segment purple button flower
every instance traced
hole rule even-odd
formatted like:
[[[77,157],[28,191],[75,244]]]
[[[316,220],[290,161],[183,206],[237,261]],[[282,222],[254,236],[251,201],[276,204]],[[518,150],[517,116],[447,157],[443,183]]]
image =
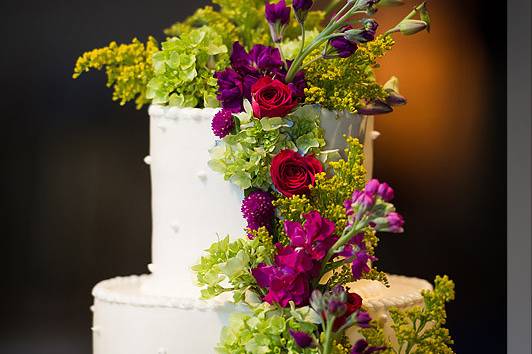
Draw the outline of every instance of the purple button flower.
[[[211,125],[212,130],[215,136],[219,137],[221,139],[231,133],[235,126],[233,116],[230,110],[226,109],[222,109],[214,115]]]
[[[274,197],[268,192],[259,190],[251,192],[243,201],[241,211],[248,224],[248,228],[255,230],[263,226],[267,227],[269,229],[271,228],[275,212],[275,208],[272,204]]]

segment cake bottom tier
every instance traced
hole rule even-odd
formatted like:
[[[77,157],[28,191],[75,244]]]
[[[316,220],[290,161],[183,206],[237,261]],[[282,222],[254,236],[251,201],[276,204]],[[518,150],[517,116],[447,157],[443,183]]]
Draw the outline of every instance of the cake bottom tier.
[[[93,312],[93,354],[214,354],[223,326],[227,324],[230,314],[235,311],[245,311],[244,307],[238,306],[222,298],[205,301],[196,299],[145,295],[141,290],[144,283],[150,279],[148,275],[119,277],[100,282],[93,290],[94,301]],[[376,281],[363,280],[350,284],[351,291],[357,292],[363,299],[363,304],[370,314],[384,329],[386,334],[394,344],[395,339],[390,326],[388,307],[407,308],[424,304],[420,291],[433,289],[429,282],[420,279],[388,274],[390,285],[389,289]],[[346,333],[353,344],[360,336],[356,329],[350,328]]]
[[[229,302],[218,299],[206,301],[188,298],[153,296],[144,295],[141,291],[142,284],[150,277],[143,275],[139,276],[119,277],[103,281],[96,285],[93,291],[94,300],[93,313],[93,354],[165,354],[194,353],[214,353],[222,328],[227,322],[230,313],[236,310],[236,306]]]

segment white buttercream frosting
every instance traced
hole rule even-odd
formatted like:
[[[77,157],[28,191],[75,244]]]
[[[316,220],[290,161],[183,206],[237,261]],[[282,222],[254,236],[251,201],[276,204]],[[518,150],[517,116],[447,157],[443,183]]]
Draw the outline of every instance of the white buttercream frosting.
[[[147,294],[165,296],[180,296],[199,297],[199,290],[194,283],[195,279],[190,268],[199,261],[205,249],[218,239],[229,234],[234,238],[242,236],[245,225],[240,209],[243,193],[240,188],[225,180],[222,176],[208,168],[209,150],[217,140],[211,130],[211,121],[217,109],[178,108],[153,105],[149,107],[150,121],[150,164],[152,191],[152,264],[149,270],[154,274],[143,283],[143,291]]]

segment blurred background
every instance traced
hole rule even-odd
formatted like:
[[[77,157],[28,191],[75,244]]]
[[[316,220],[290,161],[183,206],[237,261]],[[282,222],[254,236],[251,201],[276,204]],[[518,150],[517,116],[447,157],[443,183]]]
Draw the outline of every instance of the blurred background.
[[[137,0],[47,1],[25,0],[2,3],[0,27],[5,36],[2,45],[0,78],[3,86],[0,138],[4,169],[1,177],[3,220],[0,230],[0,270],[0,354],[91,354],[91,288],[99,281],[113,276],[146,273],[150,257],[150,199],[149,168],[141,161],[148,152],[148,116],[146,110],[136,111],[131,104],[123,108],[111,101],[103,73],[88,74],[75,81],[70,78],[76,57],[87,50],[106,45],[112,40],[125,43],[135,36],[144,41],[150,33],[163,40],[162,29],[192,13],[208,1]],[[456,283],[457,299],[448,306],[448,323],[458,353],[503,353],[506,346],[506,193],[506,81],[505,6],[488,5],[480,0],[433,0],[428,2],[433,18],[431,33],[408,37],[396,36],[398,44],[383,60],[377,75],[382,83],[392,75],[399,76],[401,91],[410,102],[389,115],[377,117],[376,129],[382,132],[376,143],[374,176],[389,183],[396,189],[396,205],[406,218],[406,232],[402,235],[382,235],[379,266],[388,272],[432,279],[438,274],[448,274]],[[415,2],[407,0],[407,6],[394,8],[376,16],[384,30],[402,18]]]

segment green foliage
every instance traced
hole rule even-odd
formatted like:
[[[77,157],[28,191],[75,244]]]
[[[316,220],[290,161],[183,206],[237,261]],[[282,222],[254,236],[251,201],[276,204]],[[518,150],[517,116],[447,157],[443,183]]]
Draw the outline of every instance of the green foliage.
[[[218,5],[218,11],[211,6],[198,9],[195,13],[184,21],[173,24],[170,28],[166,29],[165,33],[170,36],[177,36],[190,31],[195,28],[206,26],[210,27],[223,36],[224,42],[229,48],[233,42],[238,41],[248,49],[257,44],[262,44],[267,45],[271,44],[269,28],[264,16],[264,0],[213,0],[213,4]],[[307,30],[321,29],[321,23],[325,17],[323,11],[310,11],[306,21],[306,26]],[[285,31],[285,37],[290,40],[298,37],[301,33],[299,26],[292,14],[292,20]]]
[[[366,101],[386,98],[386,93],[376,81],[373,72],[373,68],[378,66],[376,60],[381,57],[392,48],[394,41],[390,36],[378,36],[375,40],[364,44],[360,44],[358,50],[350,58],[322,59],[310,63],[305,69],[306,73],[307,87],[305,91],[306,97],[306,103],[317,103],[331,110],[345,110],[355,113],[357,109],[365,105]]]
[[[385,345],[390,348],[385,352],[400,354],[454,353],[450,346],[454,343],[448,331],[444,326],[446,322],[446,317],[445,304],[454,299],[454,283],[446,276],[441,277],[437,276],[435,280],[435,287],[433,291],[423,291],[424,305],[423,307],[418,306],[407,309],[392,308],[388,310],[393,321],[392,327],[398,342],[398,347],[392,347],[389,339],[384,336],[382,330],[373,328],[361,330],[366,339],[373,345]]]
[[[221,340],[216,349],[218,353],[225,354],[263,354],[284,353],[289,354],[302,353],[307,354],[314,353],[318,353],[318,349],[303,349],[297,346],[289,333],[289,329],[311,333],[317,329],[317,325],[311,322],[312,318],[309,313],[312,311],[309,307],[281,309],[264,303],[256,307],[252,308],[250,312],[244,313],[232,313],[228,324],[222,331]]]
[[[154,77],[149,81],[146,96],[156,104],[167,104],[180,107],[206,107],[219,105],[216,99],[217,81],[213,76],[214,72],[222,69],[228,65],[229,60],[228,49],[223,43],[222,37],[210,27],[202,27],[183,34],[181,36],[172,38],[162,43],[162,50],[153,56]]]
[[[207,299],[211,298],[228,291],[234,291],[233,295],[236,303],[242,300],[246,291],[252,289],[259,294],[261,290],[257,287],[256,282],[251,273],[251,269],[256,267],[261,263],[266,263],[271,264],[273,255],[275,250],[271,237],[266,229],[263,227],[258,230],[252,232],[254,239],[244,238],[240,238],[231,242],[228,236],[211,245],[207,251],[207,255],[202,257],[199,263],[191,268],[197,273],[197,280],[200,287],[204,287],[201,292],[202,298]],[[229,283],[231,287],[223,287],[225,283]]]
[[[270,168],[271,158],[284,149],[297,149],[303,153],[317,153],[325,144],[319,120],[320,114],[318,108],[311,106],[304,106],[283,118],[279,117],[256,119],[251,117],[251,109],[247,103],[246,112],[238,115],[240,130],[234,134],[227,135],[218,145],[211,149],[211,159],[208,164],[213,170],[223,174],[225,179],[229,180],[244,189],[254,187],[266,190],[271,186]]]
[[[118,44],[113,41],[106,47],[95,49],[85,53],[77,59],[74,70],[73,77],[75,79],[79,77],[82,73],[87,72],[92,69],[100,70],[105,68],[107,79],[107,86],[113,88],[113,92],[112,99],[123,105],[128,102],[134,100],[138,110],[149,101],[146,96],[146,85],[153,75],[152,62],[152,55],[158,51],[158,44],[154,38],[149,37],[145,45],[135,38],[130,44]]]

